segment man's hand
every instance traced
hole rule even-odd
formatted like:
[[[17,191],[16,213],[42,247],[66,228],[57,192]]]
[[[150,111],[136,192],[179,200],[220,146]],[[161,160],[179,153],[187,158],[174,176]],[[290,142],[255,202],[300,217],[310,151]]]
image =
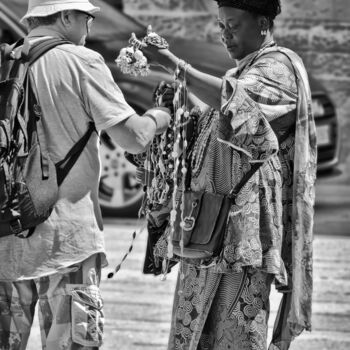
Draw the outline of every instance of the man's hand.
[[[174,110],[173,102],[175,91],[175,84],[171,84],[164,82],[166,81],[161,81],[158,85],[154,92],[153,97],[154,102],[156,106],[169,108],[171,112],[172,114]]]

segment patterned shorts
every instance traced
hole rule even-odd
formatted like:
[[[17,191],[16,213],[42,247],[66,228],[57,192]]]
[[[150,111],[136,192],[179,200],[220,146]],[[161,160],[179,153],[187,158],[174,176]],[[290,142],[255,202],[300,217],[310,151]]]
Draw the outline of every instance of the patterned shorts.
[[[103,304],[99,289],[101,270],[101,256],[97,254],[92,256],[80,264],[70,267],[66,273],[59,273],[49,276],[31,280],[20,281],[11,283],[5,282],[0,282],[0,350],[24,350],[27,344],[34,314],[35,306],[38,302],[38,312],[42,343],[42,348],[48,350],[78,350],[96,349],[101,346],[104,320],[102,308]]]

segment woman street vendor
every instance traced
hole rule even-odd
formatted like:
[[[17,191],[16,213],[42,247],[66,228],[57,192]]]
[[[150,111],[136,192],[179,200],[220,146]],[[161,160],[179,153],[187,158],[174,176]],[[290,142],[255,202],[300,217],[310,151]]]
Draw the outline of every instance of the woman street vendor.
[[[233,61],[233,68],[220,78],[200,72],[167,49],[160,49],[150,45],[142,50],[151,64],[157,64],[181,78],[186,78],[186,87],[200,100],[201,114],[198,121],[198,136],[194,144],[191,163],[191,190],[228,194],[257,162],[262,164],[240,191],[230,210],[223,247],[219,261],[210,267],[202,268],[189,260],[182,259],[173,309],[171,330],[168,349],[209,350],[229,349],[234,350],[256,349],[263,350],[267,348],[267,338],[270,290],[272,282],[283,295],[276,321],[270,349],[288,349],[292,340],[304,330],[311,330],[312,260],[312,241],[314,194],[314,184],[316,173],[316,145],[315,126],[311,109],[311,96],[307,74],[301,59],[291,50],[278,46],[273,37],[274,19],[281,11],[280,0],[218,0],[218,20],[222,41]],[[156,249],[162,251],[161,241]]]

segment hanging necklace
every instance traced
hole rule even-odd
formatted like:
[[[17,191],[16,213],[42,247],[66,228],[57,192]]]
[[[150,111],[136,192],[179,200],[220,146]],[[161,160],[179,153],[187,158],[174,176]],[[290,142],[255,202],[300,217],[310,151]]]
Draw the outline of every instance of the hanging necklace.
[[[146,175],[146,195],[141,210],[149,221],[152,214],[170,206],[167,242],[167,259],[163,259],[163,280],[168,272],[169,261],[174,257],[173,250],[172,239],[174,235],[174,223],[179,212],[183,222],[185,179],[188,171],[187,163],[189,143],[193,144],[193,139],[188,143],[187,136],[188,127],[190,120],[197,117],[196,112],[192,115],[188,112],[186,75],[189,65],[179,60],[174,78],[176,88],[173,101],[174,112],[171,124],[164,134],[156,136],[151,146],[147,152],[144,168]],[[162,48],[168,47],[167,42],[149,28],[146,36],[141,42],[133,35],[130,41],[130,46],[121,51],[117,60],[117,64],[123,72],[135,75],[147,75],[149,71],[149,67],[147,62],[141,54],[143,44],[152,45]],[[184,280],[184,273],[180,269],[180,279]],[[178,79],[180,71],[183,75],[182,80]],[[183,248],[183,239],[181,238],[180,246]],[[160,105],[160,99],[156,104]]]
[[[211,140],[212,130],[215,124],[215,121],[218,113],[215,109],[211,109],[204,117],[205,119],[203,122],[202,126],[199,131],[198,137],[193,147],[191,157],[191,173],[193,178],[198,177],[203,167],[205,156]]]

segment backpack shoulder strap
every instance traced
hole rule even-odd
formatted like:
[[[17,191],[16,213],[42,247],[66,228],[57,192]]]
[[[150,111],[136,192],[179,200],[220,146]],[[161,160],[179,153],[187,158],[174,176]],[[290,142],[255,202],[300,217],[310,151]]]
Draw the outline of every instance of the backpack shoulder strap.
[[[29,65],[33,63],[44,54],[51,49],[59,45],[63,44],[67,44],[71,43],[70,41],[63,39],[55,37],[38,41],[31,44],[28,39],[29,38],[25,37],[12,44],[1,44],[2,59],[12,60],[16,60],[20,61],[24,63],[28,62]]]
[[[31,89],[36,106],[37,104],[36,110],[37,124],[36,122],[37,129],[37,133],[39,141],[41,152],[41,158],[42,172],[43,178],[48,178],[49,174],[48,167],[48,161],[49,155],[48,151],[42,123],[42,117],[41,110],[38,104],[38,94],[35,82],[31,72],[29,72],[29,78]],[[59,45],[70,43],[70,41],[59,38],[54,37],[47,39],[38,41],[31,45],[28,53],[24,49],[24,54],[28,56],[26,58],[22,56],[23,60],[27,59],[29,65],[33,64],[37,60],[46,53],[53,48]],[[23,47],[26,46],[27,39],[24,39]]]
[[[67,154],[64,159],[55,164],[56,168],[57,176],[57,182],[58,186],[60,186],[68,174],[71,169],[75,164],[90,138],[91,135],[95,130],[97,133],[94,122],[89,122],[89,127],[85,134],[74,144]]]
[[[71,44],[71,42],[70,41],[59,38],[53,37],[54,38],[45,39],[33,44],[30,48],[28,56],[29,65],[33,64],[33,63],[47,52],[53,48],[59,45],[66,44]]]

